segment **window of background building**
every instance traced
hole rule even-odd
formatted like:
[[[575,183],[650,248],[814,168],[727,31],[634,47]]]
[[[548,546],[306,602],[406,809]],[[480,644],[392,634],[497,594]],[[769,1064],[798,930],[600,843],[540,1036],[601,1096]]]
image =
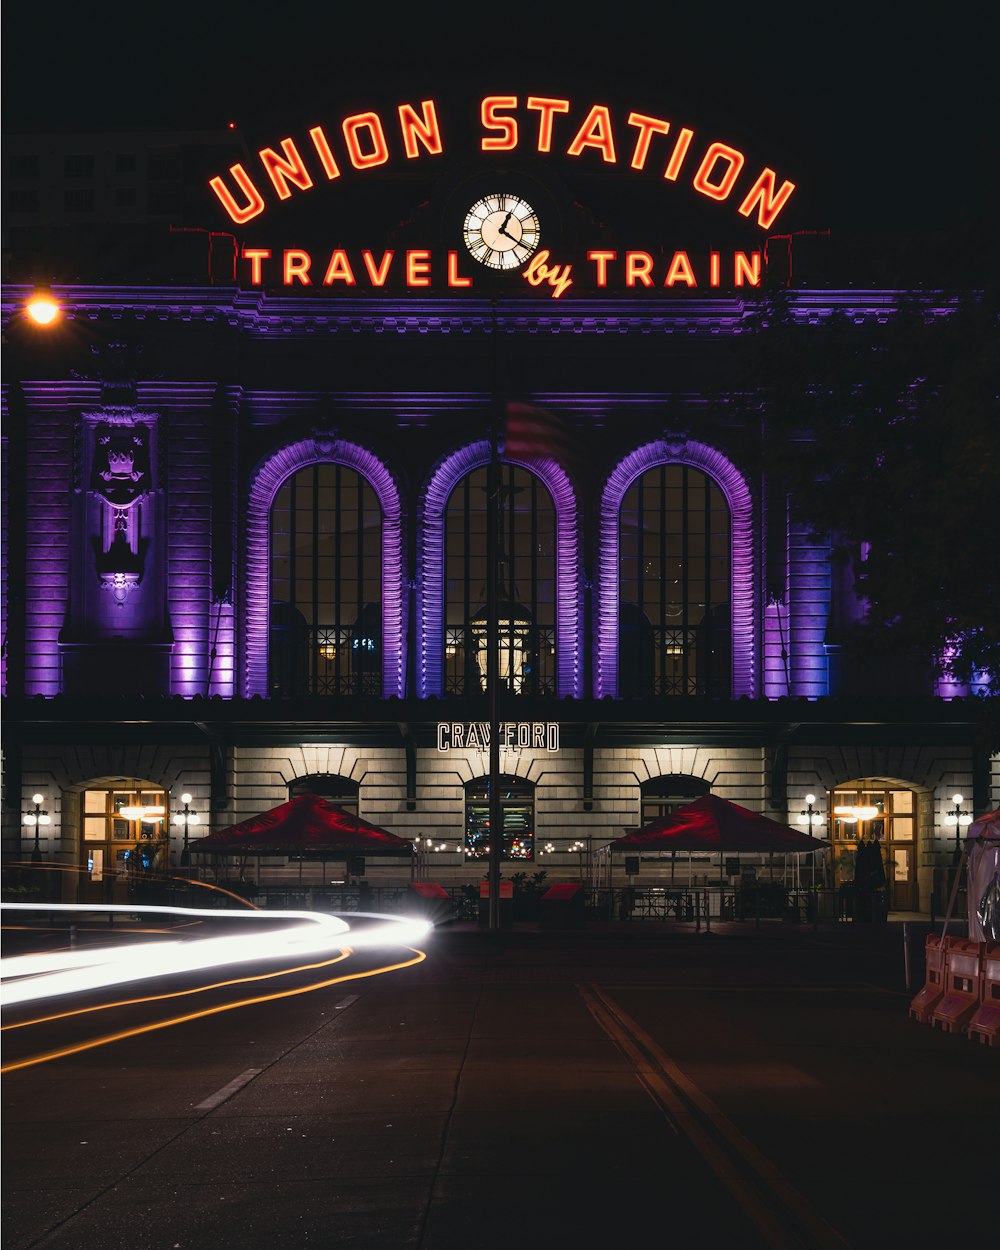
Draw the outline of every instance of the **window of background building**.
[[[177,152],[153,152],[148,155],[147,164],[147,176],[150,182],[176,180],[180,175],[180,158]]]
[[[64,176],[71,178],[94,178],[95,159],[92,154],[67,154],[64,158]]]
[[[275,695],[330,694],[382,694],[381,554],[382,550],[382,513],[374,490],[357,472],[339,464],[321,463],[300,470],[281,486],[271,511],[271,532],[269,689]]]
[[[74,189],[67,189],[64,194],[64,207],[67,212],[85,214],[94,212],[95,195],[93,189],[85,188],[78,188]]]
[[[136,189],[132,187],[117,187],[115,191],[115,199],[116,207],[121,208],[135,208],[137,201],[137,196]]]
[[[118,153],[115,158],[115,171],[120,174],[127,173],[135,173],[137,166],[137,161],[135,153]]]
[[[625,697],[657,695],[711,695],[728,698],[731,684],[731,527],[729,510],[721,490],[708,476],[686,465],[668,464],[650,469],[636,480],[625,495],[619,516],[619,693]]]
[[[534,783],[511,775],[501,774],[498,778],[503,826],[503,846],[502,859],[534,861]],[[490,783],[488,777],[479,777],[465,785],[466,816],[465,854],[467,859],[488,859],[490,843]]]
[[[13,154],[8,158],[7,167],[8,176],[12,178],[29,179],[37,179],[40,175],[40,163],[38,154],[30,153],[23,154]]]
[[[147,197],[147,210],[150,215],[157,216],[171,215],[179,212],[180,198],[176,189],[172,187],[160,188],[153,187],[148,190]]]
[[[499,674],[502,682],[517,693],[550,694],[555,692],[555,511],[547,489],[535,475],[512,465],[502,464],[502,501],[498,561]],[[487,661],[486,468],[467,474],[453,490],[446,513],[445,694],[465,694],[485,689]]]
[[[8,211],[16,213],[37,213],[39,208],[39,192],[37,187],[12,187],[8,193],[7,199]]]

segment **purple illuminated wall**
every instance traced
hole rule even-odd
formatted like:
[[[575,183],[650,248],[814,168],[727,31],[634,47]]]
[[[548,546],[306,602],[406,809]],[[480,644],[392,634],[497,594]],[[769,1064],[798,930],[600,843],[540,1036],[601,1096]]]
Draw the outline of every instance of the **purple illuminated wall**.
[[[402,513],[398,489],[389,471],[368,451],[352,443],[333,438],[313,438],[292,444],[273,454],[258,467],[251,484],[247,517],[245,589],[245,647],[244,695],[267,695],[267,678],[270,586],[270,510],[279,488],[288,477],[299,470],[317,462],[336,462],[356,470],[372,486],[382,510],[382,570],[383,584],[382,617],[383,696],[403,696],[405,675]]]
[[[756,657],[757,581],[750,490],[742,475],[722,454],[705,445],[691,441],[679,444],[658,440],[635,450],[614,469],[602,492],[595,620],[595,693],[597,697],[618,696],[619,576],[619,515],[624,496],[635,479],[652,467],[668,463],[686,464],[706,474],[719,486],[729,506],[732,524],[732,605],[733,697],[757,697],[758,688]]]
[[[67,412],[99,404],[99,388],[94,383],[72,381],[64,382],[26,382],[21,385],[31,414],[31,437],[28,448],[28,508],[26,535],[24,600],[25,628],[25,694],[55,696],[62,688],[61,658],[59,640],[69,608],[71,558],[79,559],[78,552],[71,552],[72,535],[74,440],[73,424],[67,420]]]
[[[421,507],[418,558],[418,652],[417,693],[419,697],[440,696],[443,690],[445,519],[448,499],[459,481],[467,474],[489,464],[490,444],[484,439],[455,452],[437,467],[424,491]],[[535,474],[550,492],[556,515],[556,628],[557,696],[582,697],[582,615],[577,503],[570,481],[559,464],[548,458],[527,461],[505,456],[506,460]]]

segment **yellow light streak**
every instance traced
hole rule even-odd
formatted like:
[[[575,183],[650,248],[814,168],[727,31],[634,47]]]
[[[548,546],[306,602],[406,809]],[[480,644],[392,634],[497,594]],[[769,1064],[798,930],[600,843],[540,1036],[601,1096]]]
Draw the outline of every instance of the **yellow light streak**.
[[[383,974],[415,965],[426,959],[426,952],[411,947],[415,955],[414,959],[357,973],[349,974],[309,985],[216,1006],[182,1016],[129,1029],[0,1066],[0,1075],[52,1061],[119,1041],[245,1007],[296,996],[332,986]]]
[[[0,1033],[111,1009],[145,1004],[251,983],[318,969],[336,964],[349,957],[354,952],[349,948],[334,958],[314,963],[246,977],[238,978],[166,993],[97,1004],[0,1026]]]

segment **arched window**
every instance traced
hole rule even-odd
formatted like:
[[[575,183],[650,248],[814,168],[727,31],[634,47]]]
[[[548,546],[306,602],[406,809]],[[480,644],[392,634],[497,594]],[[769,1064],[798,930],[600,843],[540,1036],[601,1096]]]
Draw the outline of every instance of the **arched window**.
[[[358,782],[338,774],[310,774],[291,781],[288,786],[288,796],[290,800],[305,794],[312,794],[328,800],[350,812],[357,814],[360,787]]]
[[[710,784],[703,779],[688,775],[669,774],[651,778],[642,783],[640,825],[644,826],[659,818],[670,815],[679,808],[710,792]]]
[[[625,697],[656,695],[711,695],[728,698],[731,686],[731,517],[723,492],[711,477],[685,463],[664,463],[648,469],[633,481],[624,495],[619,512],[619,693]]]
[[[272,695],[337,694],[381,695],[382,691],[382,512],[374,490],[362,475],[341,463],[315,462],[286,478],[275,495],[270,517],[270,589],[269,690]]]
[[[535,857],[534,816],[534,783],[512,775],[502,774],[498,777],[503,833],[502,859],[532,861]],[[488,775],[470,780],[465,787],[466,817],[465,854],[467,859],[488,859],[490,843],[490,780]]]
[[[513,464],[503,463],[500,468],[501,483],[497,570],[500,681],[517,694],[554,694],[556,689],[556,517],[550,494],[536,475]],[[487,663],[487,471],[483,466],[463,476],[451,494],[446,511],[445,567],[444,693],[466,694],[485,690]]]

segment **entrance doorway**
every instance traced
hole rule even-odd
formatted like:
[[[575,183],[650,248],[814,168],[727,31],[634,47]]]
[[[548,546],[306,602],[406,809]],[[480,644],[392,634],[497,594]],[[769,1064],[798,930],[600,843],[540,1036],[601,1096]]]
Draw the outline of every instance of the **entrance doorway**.
[[[878,845],[885,870],[888,907],[890,911],[919,911],[919,889],[917,880],[916,795],[912,789],[891,787],[883,783],[858,783],[836,788],[833,793],[831,807],[833,861],[836,884],[846,884],[852,882],[858,843],[873,842]]]
[[[121,781],[88,788],[81,795],[80,902],[128,902],[129,888],[168,868],[166,792],[135,781]]]

